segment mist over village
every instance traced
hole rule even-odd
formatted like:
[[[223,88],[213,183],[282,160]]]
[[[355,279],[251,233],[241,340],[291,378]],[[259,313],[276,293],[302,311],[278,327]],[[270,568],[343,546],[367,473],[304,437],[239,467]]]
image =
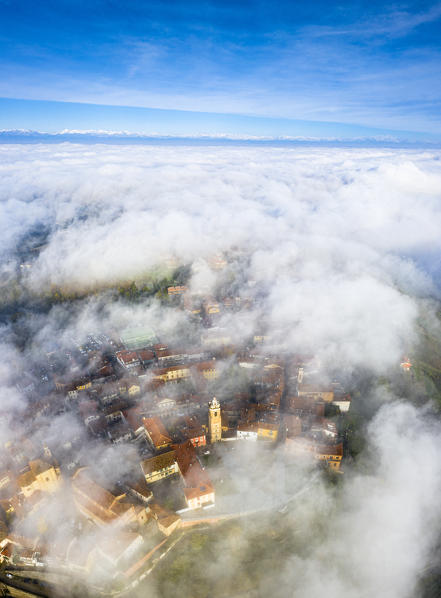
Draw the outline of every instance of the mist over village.
[[[433,2],[314,4],[251,2],[93,2],[88,5],[62,0],[58,3],[0,3],[0,314],[0,596],[181,598],[434,598],[441,595],[441,124],[439,116],[440,6]]]

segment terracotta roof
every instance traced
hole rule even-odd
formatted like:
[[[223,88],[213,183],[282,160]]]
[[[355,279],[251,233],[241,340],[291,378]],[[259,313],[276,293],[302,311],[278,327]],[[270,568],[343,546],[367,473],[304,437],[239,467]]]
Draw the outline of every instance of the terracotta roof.
[[[142,411],[143,411],[141,407],[137,406],[129,409],[123,412],[125,418],[127,422],[131,428],[134,432],[143,426],[143,418]]]
[[[80,468],[74,475],[72,479],[72,484],[76,499],[88,510],[96,514],[101,518],[111,519],[121,515],[131,508],[129,504],[120,502],[119,498],[115,496],[95,482],[88,476],[88,472],[86,468]]]
[[[171,443],[171,439],[168,435],[166,430],[160,418],[156,417],[150,418],[146,418],[144,417],[142,421],[145,429],[155,447],[160,447]]]
[[[202,468],[197,458],[196,453],[191,441],[176,446],[176,459],[187,489],[183,489],[186,494],[192,494],[192,497],[199,496],[210,493],[214,491],[211,481],[207,473]]]
[[[151,350],[146,349],[138,351],[139,358],[144,362],[146,361],[150,361],[155,359],[155,355],[153,351]]]
[[[116,354],[117,359],[121,361],[123,363],[127,365],[128,364],[139,361],[138,354],[134,351],[122,350],[124,351],[118,351]]]
[[[175,524],[181,518],[177,514],[166,509],[157,503],[150,504],[150,510],[155,518],[162,527],[167,528]]]

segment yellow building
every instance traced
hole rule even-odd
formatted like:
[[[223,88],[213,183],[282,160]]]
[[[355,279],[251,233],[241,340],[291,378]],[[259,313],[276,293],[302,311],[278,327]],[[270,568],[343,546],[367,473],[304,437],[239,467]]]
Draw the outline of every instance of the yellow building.
[[[188,367],[184,366],[173,366],[171,367],[154,370],[154,377],[162,380],[165,382],[176,381],[190,377],[190,371]]]
[[[219,401],[214,397],[212,401],[209,404],[209,419],[208,423],[209,431],[209,437],[211,444],[220,441],[222,436],[221,409]]]
[[[273,423],[265,422],[258,422],[257,433],[258,438],[266,440],[270,440],[275,441],[278,435],[278,425]]]
[[[129,396],[134,396],[140,394],[140,390],[141,390],[140,386],[137,384],[133,384],[129,386],[127,390]]]
[[[29,466],[27,470],[18,477],[18,484],[25,496],[28,497],[38,490],[44,492],[54,493],[58,490],[60,482],[60,473],[59,469],[50,464],[39,459],[29,462]]]
[[[215,360],[210,360],[212,361],[208,361],[196,364],[195,367],[202,375],[206,380],[212,380],[218,378],[218,373],[216,369],[216,364]]]
[[[145,460],[140,464],[147,483],[153,483],[160,480],[175,474],[179,472],[174,450],[172,450],[167,452]]]
[[[334,445],[317,445],[315,448],[315,454],[316,458],[320,460],[325,461],[331,469],[339,470],[343,454],[343,447],[342,443]]]
[[[216,302],[207,302],[205,307],[207,315],[208,314],[215,314],[220,312],[219,304]]]
[[[86,380],[81,382],[79,382],[76,386],[76,391],[85,390],[91,387],[91,385],[92,385],[90,380]]]

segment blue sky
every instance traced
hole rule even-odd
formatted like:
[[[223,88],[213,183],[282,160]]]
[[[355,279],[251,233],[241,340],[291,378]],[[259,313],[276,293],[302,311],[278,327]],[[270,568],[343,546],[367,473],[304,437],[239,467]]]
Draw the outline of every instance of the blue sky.
[[[57,109],[53,103],[0,103],[0,127],[47,130],[104,128],[168,134],[192,133],[280,134],[314,136],[322,130],[324,136],[366,135],[367,127],[376,135],[394,130],[431,133],[441,139],[441,2],[283,2],[253,1],[165,2],[49,0],[31,1],[0,0],[0,98],[69,102]],[[75,103],[153,108],[174,112],[107,110],[84,106],[75,108]],[[318,126],[313,122],[354,124],[350,127]],[[218,114],[234,114],[231,119]]]

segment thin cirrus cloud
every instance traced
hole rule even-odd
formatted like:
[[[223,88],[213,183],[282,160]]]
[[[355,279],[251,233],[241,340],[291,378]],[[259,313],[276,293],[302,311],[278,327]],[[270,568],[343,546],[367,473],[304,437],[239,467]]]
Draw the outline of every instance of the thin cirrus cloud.
[[[239,7],[226,3],[191,4],[129,3],[124,10],[98,2],[75,8],[63,1],[52,11],[44,5],[37,16],[26,1],[19,8],[6,4],[2,9],[4,31],[0,43],[2,57],[0,64],[4,74],[0,83],[0,96],[6,97],[143,107],[341,122],[385,128],[403,128],[407,130],[441,132],[439,117],[439,33],[441,8],[439,3],[409,3],[387,10],[382,4],[344,3],[338,7],[318,3],[301,7],[282,2],[275,8],[266,2],[244,4]],[[35,19],[40,19],[39,27],[33,27]]]

